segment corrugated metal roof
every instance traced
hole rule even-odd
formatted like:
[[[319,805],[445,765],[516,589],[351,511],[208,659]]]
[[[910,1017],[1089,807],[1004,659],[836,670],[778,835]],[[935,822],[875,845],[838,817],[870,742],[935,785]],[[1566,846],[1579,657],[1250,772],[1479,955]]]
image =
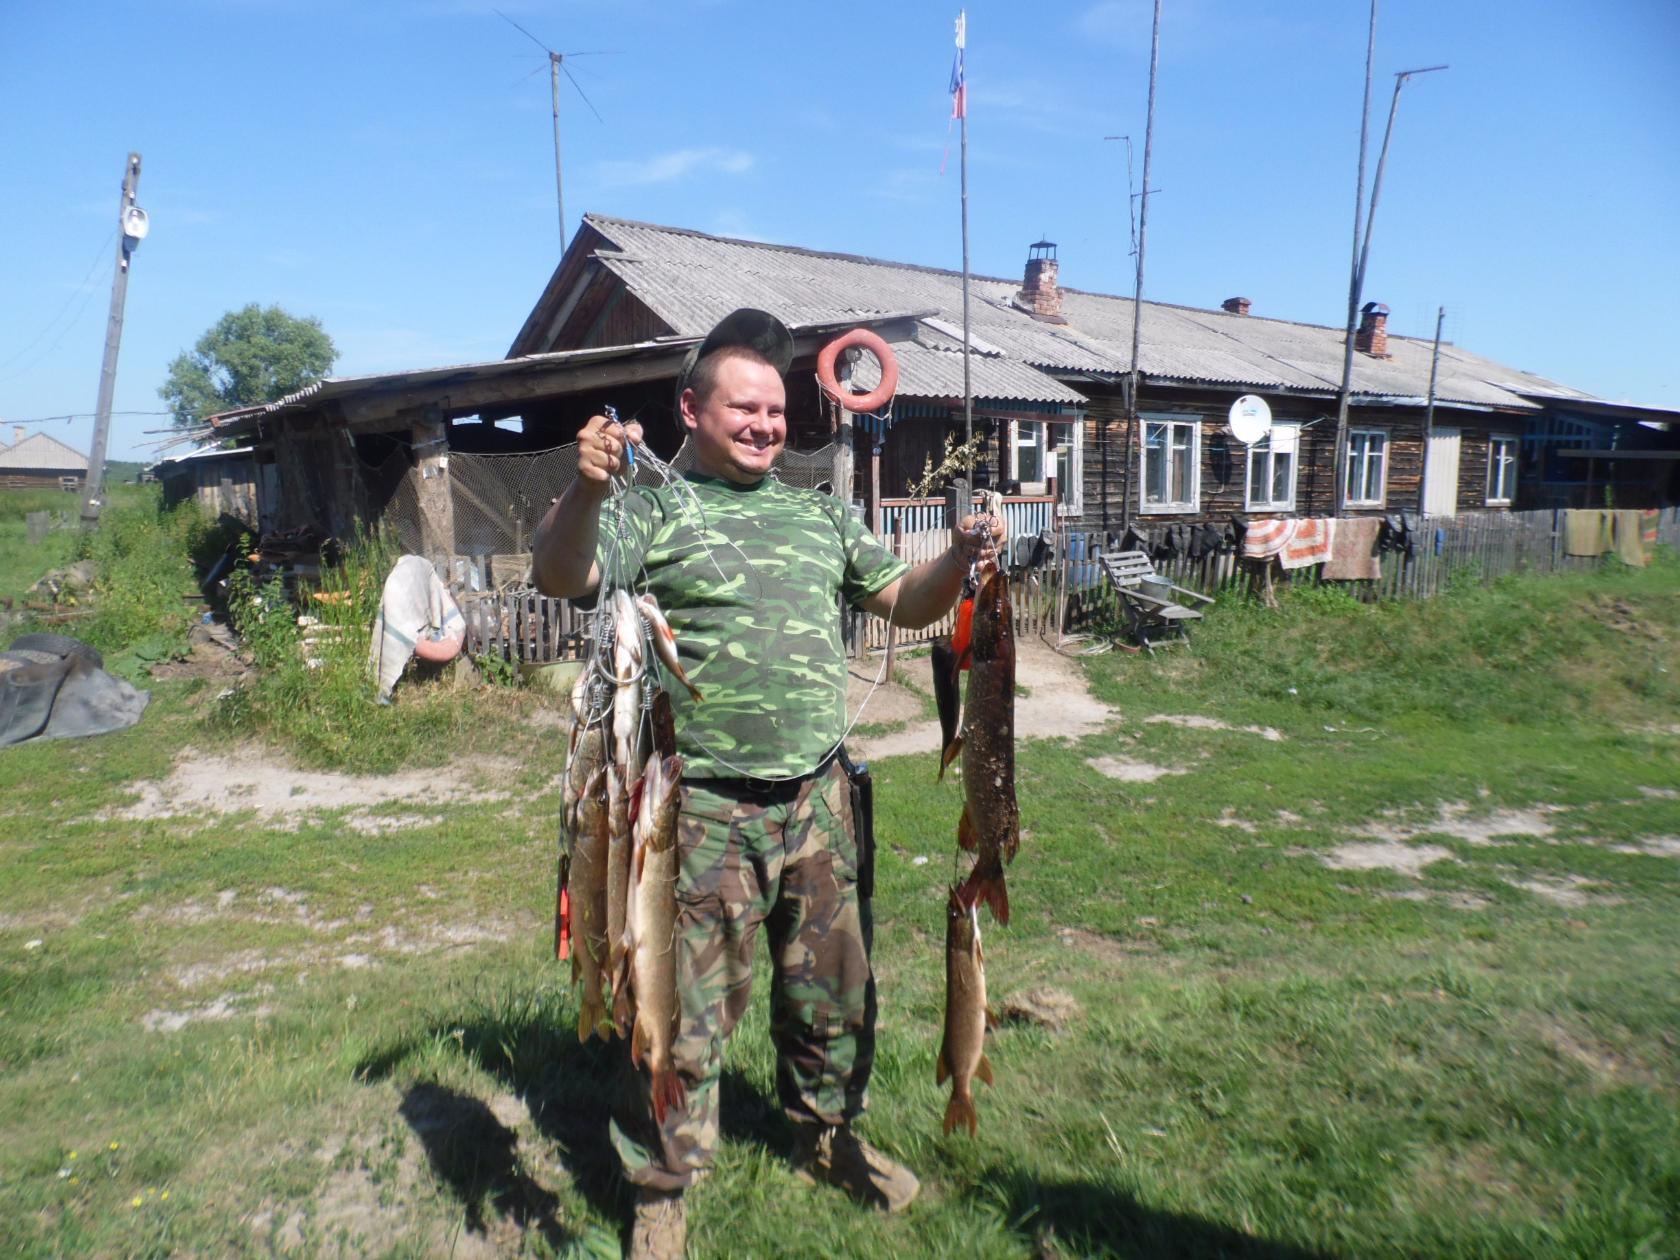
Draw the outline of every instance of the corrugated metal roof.
[[[45,434],[35,433],[0,451],[0,469],[72,470],[86,472],[89,466],[86,455]]]
[[[970,367],[973,396],[980,399],[1083,404],[1086,397],[1044,373],[1005,358],[970,354]],[[905,397],[947,399],[963,397],[963,357],[960,349],[931,348],[916,341],[901,341],[890,343],[899,367],[898,394]],[[880,374],[872,357],[863,356],[853,368],[853,388],[867,391],[879,384]]]
[[[701,337],[722,316],[743,305],[768,309],[790,324],[845,319],[893,309],[932,309],[937,323],[961,325],[961,276],[957,272],[730,238],[589,214],[586,220],[616,248],[597,250],[597,258],[665,322],[681,333]],[[1140,371],[1157,380],[1335,394],[1341,375],[1344,329],[1146,301],[1139,355]],[[971,279],[971,335],[1010,361],[1066,374],[1116,375],[1129,371],[1133,305],[1129,298],[1063,289],[1064,326],[1039,322],[1010,303],[1019,282],[977,276]],[[1445,344],[1436,388],[1439,402],[1536,411],[1527,395],[1589,396]],[[1397,400],[1422,398],[1428,393],[1431,341],[1389,335],[1389,360],[1356,354],[1352,382],[1355,397]]]

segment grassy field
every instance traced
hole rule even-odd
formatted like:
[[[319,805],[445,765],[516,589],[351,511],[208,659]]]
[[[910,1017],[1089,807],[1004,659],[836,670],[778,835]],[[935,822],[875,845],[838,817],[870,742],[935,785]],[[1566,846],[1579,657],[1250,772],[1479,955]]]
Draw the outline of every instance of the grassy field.
[[[1090,683],[1121,715],[1102,735],[1020,748],[1024,849],[1009,874],[1015,923],[985,935],[994,1006],[1050,986],[1079,1005],[1065,1029],[1007,1020],[992,1035],[997,1087],[979,1090],[980,1137],[941,1137],[933,1064],[942,1007],[942,909],[960,789],[932,783],[932,757],[877,763],[881,1030],[867,1134],[922,1173],[925,1195],[904,1217],[880,1218],[797,1182],[785,1165],[762,985],[729,1055],[720,1167],[691,1197],[692,1255],[1675,1257],[1680,1243],[1680,569],[1671,556],[1649,570],[1514,582],[1417,605],[1365,608],[1327,591],[1294,595],[1279,613],[1222,605],[1189,651],[1089,659]],[[549,699],[529,692],[408,688],[384,720],[436,728],[376,778],[388,800],[368,803],[368,779],[315,777],[218,717],[218,681],[163,682],[139,728],[90,741],[0,749],[0,1255],[615,1255],[625,1202],[603,1136],[618,1052],[576,1043],[572,996],[547,954],[560,734]]]

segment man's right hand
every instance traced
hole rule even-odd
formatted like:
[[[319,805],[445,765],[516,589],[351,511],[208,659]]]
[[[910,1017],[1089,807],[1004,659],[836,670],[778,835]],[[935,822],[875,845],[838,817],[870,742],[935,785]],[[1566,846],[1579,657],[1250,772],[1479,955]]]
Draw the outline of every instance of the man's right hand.
[[[597,414],[590,419],[579,433],[577,441],[577,465],[580,481],[585,491],[595,498],[604,498],[610,484],[610,478],[625,466],[625,447],[631,443],[641,443],[643,435],[641,426],[633,421],[627,425]]]

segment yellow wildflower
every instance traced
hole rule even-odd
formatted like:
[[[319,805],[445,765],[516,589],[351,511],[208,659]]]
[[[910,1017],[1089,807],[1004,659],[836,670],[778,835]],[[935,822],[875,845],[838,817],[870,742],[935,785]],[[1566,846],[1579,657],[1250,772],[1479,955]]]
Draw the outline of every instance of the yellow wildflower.
[[[119,1149],[120,1145],[119,1141],[114,1140],[109,1143],[109,1149],[113,1151]]]
[[[137,1208],[141,1206],[143,1201],[140,1195],[136,1195],[131,1201],[131,1206]]]

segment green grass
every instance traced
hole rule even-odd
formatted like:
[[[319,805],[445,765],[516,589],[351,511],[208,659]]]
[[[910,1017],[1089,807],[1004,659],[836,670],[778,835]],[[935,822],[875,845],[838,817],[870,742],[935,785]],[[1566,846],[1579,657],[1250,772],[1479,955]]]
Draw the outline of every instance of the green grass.
[[[993,1002],[1042,984],[1066,990],[1083,1009],[1065,1033],[1009,1022],[991,1036],[997,1087],[979,1090],[980,1137],[942,1137],[933,1067],[942,1000],[942,908],[960,787],[932,782],[933,755],[877,762],[880,1039],[866,1133],[923,1175],[925,1196],[903,1217],[881,1218],[797,1183],[785,1165],[762,983],[727,1057],[720,1166],[692,1196],[692,1255],[1673,1257],[1680,1244],[1680,860],[1658,842],[1680,840],[1680,568],[1670,556],[1648,571],[1525,580],[1418,604],[1365,608],[1320,592],[1288,597],[1279,613],[1221,604],[1187,650],[1089,660],[1091,684],[1121,715],[1109,732],[1019,749],[1024,849],[1009,873],[1014,924],[985,932]],[[305,724],[228,727],[210,685],[164,683],[140,727],[94,740],[0,750],[0,1254],[613,1254],[625,1201],[603,1138],[616,1052],[576,1044],[573,997],[547,952],[560,739],[535,694],[497,688],[469,700],[440,683],[404,684],[412,705],[368,715],[383,773],[444,762],[489,797],[444,799],[444,768],[427,770],[392,804],[358,809],[327,793],[288,822],[254,812],[129,819],[140,785],[233,745],[232,801],[279,756],[248,738]],[[1407,831],[1392,847],[1446,852],[1415,875],[1325,865],[1372,825]],[[1181,771],[1143,784],[1104,777],[1087,762],[1117,756]],[[1277,730],[1284,738],[1147,721],[1191,714]],[[388,733],[421,716],[443,732],[426,743]],[[325,763],[342,733],[292,752]]]

